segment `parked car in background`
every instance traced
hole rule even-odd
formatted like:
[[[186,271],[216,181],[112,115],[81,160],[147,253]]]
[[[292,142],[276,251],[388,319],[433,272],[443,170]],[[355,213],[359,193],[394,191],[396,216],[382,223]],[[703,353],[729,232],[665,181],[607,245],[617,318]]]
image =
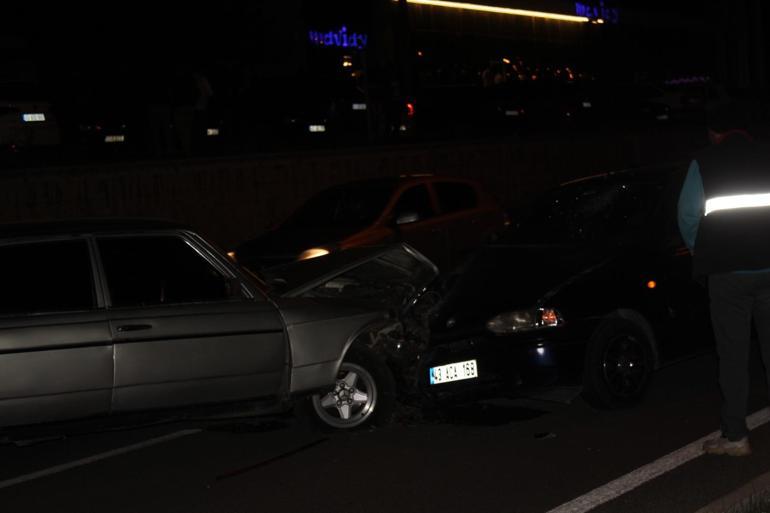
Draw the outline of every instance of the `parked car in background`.
[[[0,148],[11,149],[19,149],[57,146],[60,142],[60,137],[58,124],[50,103],[36,85],[31,83],[13,82],[9,83],[0,83]]]
[[[575,82],[567,82],[559,80],[544,80],[536,82],[515,83],[507,87],[516,92],[516,96],[524,99],[523,103],[528,127],[534,129],[547,131],[589,125],[596,121],[596,101],[594,89],[590,83],[581,81]]]
[[[107,107],[105,103],[95,99],[87,107],[79,108],[76,143],[81,147],[100,155],[110,151],[120,153],[125,153],[127,147],[133,147],[144,141],[136,141],[142,137],[137,133],[136,126],[129,126],[132,120],[127,111],[113,106]]]
[[[263,282],[237,266],[189,228],[168,222],[125,220],[84,221],[0,226],[0,279],[3,285],[0,297],[0,426],[4,427],[130,412],[256,400],[261,404],[279,406],[297,397],[336,387],[345,389],[336,405],[346,426],[384,420],[392,409],[393,396],[388,383],[373,381],[380,371],[367,346],[368,334],[385,322],[385,312],[343,300],[308,298],[283,299],[275,296]]]
[[[343,249],[401,241],[412,245],[442,268],[450,268],[504,227],[505,219],[504,212],[477,182],[456,178],[438,177],[429,174],[365,180],[335,186],[321,192],[302,205],[281,225],[261,236],[243,243],[233,253],[238,262],[253,269],[259,269],[292,261],[316,257]]]
[[[603,120],[625,123],[655,125],[666,124],[673,120],[675,107],[672,103],[672,97],[663,90],[653,85],[635,84],[602,84],[595,86],[595,109]]]
[[[672,114],[678,119],[699,122],[707,121],[709,115],[716,111],[732,105],[733,99],[723,85],[712,82],[705,77],[700,77],[701,80],[693,79],[689,80],[685,79],[668,81],[664,89],[666,96],[672,99]]]
[[[486,246],[458,271],[440,276],[433,263],[408,246],[353,249],[321,259],[298,262],[271,270],[266,277],[287,297],[347,298],[393,310],[394,323],[373,334],[368,346],[386,362],[402,396],[440,404],[502,396],[541,396],[557,390],[583,394],[594,405],[611,408],[631,405],[642,399],[657,366],[711,346],[706,290],[691,279],[691,259],[677,233],[675,207],[682,176],[676,169],[664,168],[606,174],[564,184],[534,203],[500,240]],[[320,394],[315,399],[321,407],[332,400]]]
[[[485,97],[489,95],[479,87],[472,84],[437,86],[424,87],[414,102],[414,118],[416,122],[416,128],[422,137],[454,138],[459,137],[477,136],[492,132],[496,127],[490,123],[489,101]]]

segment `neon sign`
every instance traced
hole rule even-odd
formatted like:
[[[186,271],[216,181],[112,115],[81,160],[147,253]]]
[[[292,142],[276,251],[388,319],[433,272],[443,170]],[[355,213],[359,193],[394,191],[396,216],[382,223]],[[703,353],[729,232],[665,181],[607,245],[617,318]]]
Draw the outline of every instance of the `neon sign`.
[[[363,49],[366,47],[368,40],[368,35],[354,32],[348,32],[346,27],[342,26],[338,31],[329,31],[325,32],[313,30],[309,31],[309,39],[311,43],[318,46]]]
[[[620,15],[620,10],[616,8],[612,8],[606,7],[604,1],[599,1],[598,6],[579,2],[575,2],[575,11],[577,15],[584,16],[593,20],[602,20],[606,22],[615,24],[619,23]]]

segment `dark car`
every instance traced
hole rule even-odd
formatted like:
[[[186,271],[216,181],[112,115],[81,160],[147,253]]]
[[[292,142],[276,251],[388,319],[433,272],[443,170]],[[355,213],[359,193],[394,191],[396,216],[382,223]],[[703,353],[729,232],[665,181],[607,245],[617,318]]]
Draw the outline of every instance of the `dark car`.
[[[376,245],[393,242],[405,242],[415,247],[442,267],[449,267],[477,248],[503,227],[505,220],[503,211],[477,182],[469,180],[422,175],[363,180],[335,186],[321,192],[302,205],[279,227],[240,245],[234,253],[238,263],[253,269],[260,269],[293,261],[316,257],[347,248]]]
[[[379,332],[370,345],[382,355],[403,392],[440,402],[477,399],[491,396],[536,395],[562,387],[580,391],[594,404],[608,408],[632,404],[641,399],[657,366],[704,349],[711,342],[705,289],[691,277],[691,259],[677,232],[675,207],[682,175],[671,168],[612,173],[564,184],[535,203],[498,242],[486,246],[455,273],[435,279],[435,267],[413,250],[404,247],[398,264],[375,251],[369,259],[360,254],[357,262],[335,267],[335,272],[317,281],[298,279],[311,263],[300,262],[282,270],[288,295],[368,299],[396,310],[399,326]],[[290,276],[304,285],[292,289]],[[314,265],[325,265],[321,258]]]
[[[251,401],[276,407],[315,392],[345,385],[345,404],[340,403],[342,427],[356,426],[388,415],[390,405],[387,384],[373,381],[379,370],[366,345],[370,330],[378,331],[387,316],[382,309],[372,309],[344,300],[276,297],[264,283],[237,266],[189,228],[168,222],[125,220],[89,221],[0,226],[0,280],[3,284],[0,300],[0,426],[4,427],[129,412]]]
[[[473,386],[492,385],[519,391],[543,386],[581,384],[587,397],[600,405],[611,406],[631,403],[641,398],[654,370],[659,364],[690,354],[709,342],[708,305],[704,288],[692,280],[690,256],[679,237],[675,207],[682,178],[676,169],[665,168],[608,174],[564,184],[536,202],[498,243],[485,247],[455,278],[453,285],[433,314],[431,334],[432,347],[422,384],[435,393],[465,388],[461,378],[469,378]],[[475,361],[474,371],[463,371],[463,362]]]
[[[595,109],[602,119],[623,123],[654,125],[666,124],[672,120],[672,108],[670,104],[671,98],[661,89],[653,85],[635,84],[614,84],[610,83],[595,86]]]
[[[60,136],[58,123],[50,102],[35,84],[10,82],[12,83],[0,83],[0,150],[57,146],[60,142]]]
[[[98,106],[95,100],[87,109],[82,110],[79,114],[78,132],[77,143],[82,147],[91,150],[104,153],[113,150],[117,151],[135,143],[136,136],[128,125],[130,116],[118,109]]]

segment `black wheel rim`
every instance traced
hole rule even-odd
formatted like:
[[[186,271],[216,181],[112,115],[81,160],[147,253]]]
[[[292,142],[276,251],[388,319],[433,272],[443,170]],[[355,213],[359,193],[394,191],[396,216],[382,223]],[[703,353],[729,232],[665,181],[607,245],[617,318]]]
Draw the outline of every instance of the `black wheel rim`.
[[[634,398],[642,392],[647,380],[649,369],[649,364],[645,349],[644,342],[629,334],[624,334],[613,337],[606,345],[602,361],[602,367],[603,377],[611,394],[616,397],[623,399]]]

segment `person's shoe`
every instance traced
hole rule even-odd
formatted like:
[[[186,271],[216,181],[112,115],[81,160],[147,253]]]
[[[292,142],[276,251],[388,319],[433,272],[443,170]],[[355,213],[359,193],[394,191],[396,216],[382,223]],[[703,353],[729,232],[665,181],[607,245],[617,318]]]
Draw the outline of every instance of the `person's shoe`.
[[[723,436],[721,437],[705,441],[703,445],[703,449],[706,454],[737,456],[746,456],[751,454],[751,449],[747,436],[737,441],[731,441]]]

